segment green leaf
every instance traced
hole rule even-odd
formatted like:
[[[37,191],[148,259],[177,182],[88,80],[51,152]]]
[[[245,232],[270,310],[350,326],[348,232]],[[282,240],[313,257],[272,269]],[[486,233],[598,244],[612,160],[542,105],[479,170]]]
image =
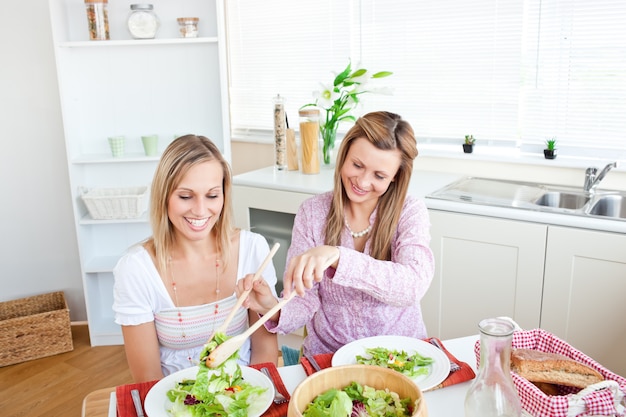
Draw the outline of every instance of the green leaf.
[[[393,74],[393,72],[385,71],[380,71],[382,72],[378,72],[373,75],[372,74],[372,78],[381,78],[389,76]]]
[[[365,74],[368,71],[365,69],[359,69],[355,71],[355,72],[351,74],[349,78],[354,78],[359,77]]]

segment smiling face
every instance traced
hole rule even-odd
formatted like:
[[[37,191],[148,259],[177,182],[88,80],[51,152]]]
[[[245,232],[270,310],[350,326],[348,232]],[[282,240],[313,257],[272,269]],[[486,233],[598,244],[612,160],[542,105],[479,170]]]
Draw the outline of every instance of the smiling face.
[[[381,195],[386,192],[399,169],[401,162],[401,154],[398,149],[388,150],[377,149],[367,138],[358,138],[353,141],[349,149],[341,169],[341,179],[349,200],[354,204],[359,204],[371,202],[375,205]]]
[[[216,160],[212,160],[191,167],[171,194],[168,203],[168,218],[173,226],[175,235],[179,238],[184,238],[194,241],[203,240],[209,236],[222,211],[224,203],[223,182],[223,172],[221,164]]]

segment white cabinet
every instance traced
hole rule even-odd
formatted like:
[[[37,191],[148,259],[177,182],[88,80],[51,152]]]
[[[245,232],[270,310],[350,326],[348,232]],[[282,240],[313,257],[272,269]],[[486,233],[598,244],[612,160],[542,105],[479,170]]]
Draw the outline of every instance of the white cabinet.
[[[225,64],[223,16],[222,4],[219,0],[151,1],[162,24],[155,40],[132,40],[126,29],[126,19],[131,1],[108,2],[111,41],[89,41],[85,6],[83,0],[50,0],[49,2],[71,188],[91,341],[92,345],[122,344],[121,329],[113,323],[112,300],[112,270],[117,260],[126,248],[150,235],[148,216],[130,220],[91,220],[80,197],[81,187],[110,187],[149,186],[159,156],[148,157],[144,155],[140,137],[147,134],[159,134],[159,153],[178,135],[193,133],[206,136],[213,140],[230,161],[230,145]],[[196,16],[200,18],[198,38],[180,38],[176,17]],[[112,158],[106,137],[123,134],[126,138],[126,154],[120,158]]]
[[[525,328],[539,327],[540,320],[543,274],[547,226],[510,220],[430,210],[431,228],[431,245],[435,258],[435,276],[428,292],[422,301],[423,316],[430,335],[445,339],[476,334],[478,322],[487,317],[510,316]]]
[[[626,315],[626,234],[603,232],[551,226],[549,230],[542,309],[541,326],[590,356],[606,367],[621,375],[626,375],[626,361],[623,348],[626,344],[626,327],[623,322]]]

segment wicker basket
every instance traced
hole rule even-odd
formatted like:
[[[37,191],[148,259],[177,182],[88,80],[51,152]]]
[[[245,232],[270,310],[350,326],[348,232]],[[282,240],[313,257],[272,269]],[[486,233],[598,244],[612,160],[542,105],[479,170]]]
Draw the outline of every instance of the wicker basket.
[[[146,210],[147,196],[148,189],[145,185],[140,187],[114,188],[106,188],[82,189],[83,193],[81,197],[85,204],[92,218],[97,220],[108,219],[120,219],[137,218],[143,215]]]
[[[0,303],[0,366],[6,366],[30,360],[49,356],[73,350],[73,345],[69,314],[69,310],[63,292],[54,292]]]

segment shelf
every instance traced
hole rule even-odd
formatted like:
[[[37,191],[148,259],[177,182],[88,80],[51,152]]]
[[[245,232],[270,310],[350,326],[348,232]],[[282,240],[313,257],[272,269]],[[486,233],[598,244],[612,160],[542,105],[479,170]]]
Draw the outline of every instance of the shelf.
[[[76,158],[72,159],[71,164],[107,164],[126,163],[149,162],[158,162],[161,156],[146,156],[142,153],[130,153],[122,157],[113,157],[109,154],[97,154],[83,155]]]
[[[101,48],[125,46],[129,46],[164,45],[198,44],[205,44],[218,43],[218,38],[214,37],[200,37],[198,38],[177,38],[155,39],[135,40],[131,39],[125,40],[88,41],[78,41],[62,42],[58,44],[58,47],[63,48]]]
[[[107,225],[118,224],[141,223],[149,223],[149,210],[147,210],[141,216],[137,218],[119,219],[94,219],[88,214],[84,215],[79,222],[80,225]]]

